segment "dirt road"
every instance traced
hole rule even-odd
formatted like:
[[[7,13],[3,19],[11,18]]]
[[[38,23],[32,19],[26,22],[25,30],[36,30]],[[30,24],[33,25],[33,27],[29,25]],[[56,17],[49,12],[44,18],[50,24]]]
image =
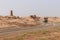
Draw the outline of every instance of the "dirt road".
[[[38,26],[28,27],[14,27],[4,28],[0,28],[0,36],[2,35],[13,34],[11,33],[22,32],[30,31],[37,30],[41,30],[50,28],[55,27],[56,27],[60,26],[60,23],[49,23],[45,24],[42,24]]]

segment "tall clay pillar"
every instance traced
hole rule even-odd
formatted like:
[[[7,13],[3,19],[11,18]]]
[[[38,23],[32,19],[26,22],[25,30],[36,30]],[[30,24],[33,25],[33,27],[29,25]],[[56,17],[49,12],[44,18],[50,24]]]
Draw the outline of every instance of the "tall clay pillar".
[[[11,9],[10,14],[10,16],[13,16],[13,11]]]

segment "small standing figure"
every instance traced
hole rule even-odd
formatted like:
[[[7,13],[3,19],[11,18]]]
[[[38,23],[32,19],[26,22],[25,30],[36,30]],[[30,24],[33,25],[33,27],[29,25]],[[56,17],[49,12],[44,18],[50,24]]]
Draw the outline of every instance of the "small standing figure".
[[[44,17],[44,22],[47,23],[48,23],[48,17]]]

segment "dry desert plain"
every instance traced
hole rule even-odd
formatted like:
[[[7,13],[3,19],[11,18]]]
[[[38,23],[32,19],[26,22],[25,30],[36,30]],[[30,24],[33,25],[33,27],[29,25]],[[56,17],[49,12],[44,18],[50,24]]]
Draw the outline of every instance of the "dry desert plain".
[[[58,17],[48,17],[48,23],[44,23],[43,20],[44,22],[44,17],[41,17],[31,18],[31,16],[26,17],[22,17],[16,16],[18,17],[14,16],[0,16],[0,40],[60,40],[60,18]]]

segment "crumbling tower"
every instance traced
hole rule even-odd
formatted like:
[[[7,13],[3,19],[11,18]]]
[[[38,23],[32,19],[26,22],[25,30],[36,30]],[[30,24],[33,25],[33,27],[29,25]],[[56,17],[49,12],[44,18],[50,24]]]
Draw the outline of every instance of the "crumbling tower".
[[[10,14],[10,16],[13,16],[13,11],[11,9]]]

